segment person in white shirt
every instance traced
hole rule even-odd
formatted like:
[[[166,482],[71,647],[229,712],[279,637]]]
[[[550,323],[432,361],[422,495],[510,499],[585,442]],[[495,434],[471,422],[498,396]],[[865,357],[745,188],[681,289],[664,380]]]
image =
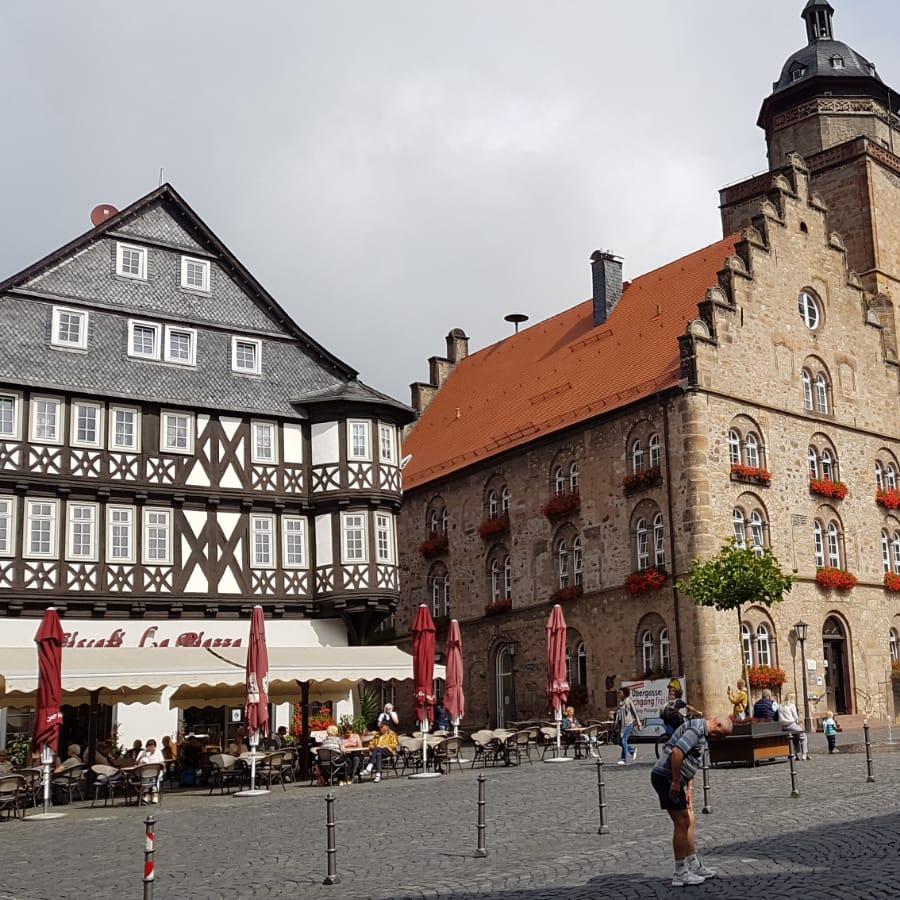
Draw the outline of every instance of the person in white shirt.
[[[391,703],[387,703],[384,707],[383,712],[379,714],[376,725],[379,729],[382,724],[387,724],[391,730],[396,731],[399,725],[399,718]]]
[[[156,740],[151,738],[147,740],[145,747],[138,755],[136,761],[137,766],[152,764],[158,764],[162,767],[154,790],[145,793],[144,797],[152,803],[158,803],[159,787],[165,772],[165,760],[163,756],[162,751],[157,748]]]
[[[793,739],[794,734],[798,736],[800,749],[799,758],[805,760],[809,760],[808,736],[802,725],[798,711],[791,694],[786,694],[783,701],[777,708],[778,720],[781,724],[783,731],[790,733]]]

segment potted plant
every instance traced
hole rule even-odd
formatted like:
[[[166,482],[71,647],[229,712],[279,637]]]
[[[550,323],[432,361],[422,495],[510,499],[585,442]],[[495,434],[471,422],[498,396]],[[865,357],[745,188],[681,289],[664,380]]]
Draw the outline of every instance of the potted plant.
[[[551,519],[580,510],[580,494],[577,490],[573,492],[562,494],[555,496],[541,507],[541,512],[546,518]]]
[[[900,509],[900,490],[892,489],[886,490],[876,490],[876,502],[885,509],[894,510]]]
[[[625,583],[627,589],[632,595],[637,595],[649,593],[658,590],[663,587],[666,581],[666,575],[664,570],[660,567],[656,567],[635,572],[628,576]]]
[[[842,500],[847,496],[848,490],[846,484],[840,481],[835,482],[829,479],[810,479],[810,492],[813,494],[836,500]]]
[[[579,598],[583,595],[583,588],[581,584],[557,589],[551,596],[549,600],[553,603],[568,601]]]
[[[628,495],[660,485],[662,481],[661,467],[655,466],[650,468],[638,471],[630,475],[626,476],[623,480],[623,485],[624,493]]]
[[[779,690],[787,679],[787,674],[783,669],[764,665],[750,666],[747,670],[748,685],[751,689],[762,690],[762,689]]]
[[[848,591],[855,587],[858,580],[855,575],[846,570],[830,567],[817,568],[816,575],[816,581],[819,585],[827,590]]]
[[[509,515],[505,513],[485,519],[478,528],[478,532],[481,538],[485,539],[507,532],[510,527]]]
[[[500,599],[487,604],[485,608],[485,616],[494,616],[503,614],[510,611],[512,607],[512,601],[510,597],[505,599]]]
[[[756,467],[739,464],[733,464],[731,467],[731,475],[733,480],[752,483],[765,486],[770,484],[772,476],[770,471],[761,467]]]
[[[889,592],[896,593],[900,593],[900,575],[888,572],[884,574],[884,578],[883,580],[884,586]]]
[[[426,540],[419,546],[419,552],[424,558],[429,559],[444,553],[448,548],[448,538],[446,534],[436,532],[432,532]]]

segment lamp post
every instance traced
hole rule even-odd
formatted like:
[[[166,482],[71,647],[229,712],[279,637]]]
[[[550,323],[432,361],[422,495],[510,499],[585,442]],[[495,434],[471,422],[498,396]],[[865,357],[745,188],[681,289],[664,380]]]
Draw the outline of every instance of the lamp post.
[[[800,646],[802,677],[802,682],[804,709],[804,729],[808,734],[811,730],[811,720],[810,716],[807,672],[805,652],[805,643],[808,633],[808,624],[801,620],[794,626],[795,633]]]
[[[516,668],[515,663],[519,645],[518,641],[511,641],[508,645],[507,651],[510,659],[512,705],[510,720],[516,722],[518,717],[517,712],[516,685]]]

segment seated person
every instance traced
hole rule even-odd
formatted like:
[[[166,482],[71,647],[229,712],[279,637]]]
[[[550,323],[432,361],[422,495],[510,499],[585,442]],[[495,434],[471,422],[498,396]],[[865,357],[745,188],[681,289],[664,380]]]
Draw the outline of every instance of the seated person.
[[[369,762],[363,771],[368,775],[375,771],[373,780],[377,783],[381,780],[383,763],[386,758],[393,758],[398,751],[399,745],[396,733],[390,728],[386,722],[382,722],[379,728],[379,733],[370,743],[372,754]]]
[[[5,749],[0,749],[0,775],[10,774],[14,767],[9,759],[8,751]]]
[[[239,730],[233,741],[229,743],[227,752],[231,755],[237,757],[249,752],[249,749],[240,730]]]
[[[100,741],[96,747],[94,757],[94,765],[100,765],[111,766],[114,764],[111,761],[112,755],[111,744],[107,741]]]
[[[80,755],[81,751],[79,744],[70,744],[67,749],[67,756],[66,760],[60,763],[54,770],[54,774],[64,774],[70,769],[83,765]]]
[[[326,736],[320,746],[321,749],[337,752],[341,752],[342,748],[338,729],[336,725],[329,725],[326,731]],[[329,767],[321,764],[317,764],[316,771],[318,778],[318,785],[323,786],[326,782]]]
[[[574,707],[568,705],[565,709],[561,727],[563,732],[568,731],[582,727],[576,718]]]
[[[164,759],[167,761],[174,761],[177,757],[178,746],[168,734],[162,737],[162,747],[161,751]]]
[[[587,734],[575,730],[583,727],[575,715],[574,707],[568,706],[564,709],[564,714],[561,725],[561,730],[567,741],[571,742],[590,743],[589,749],[592,756],[599,756],[599,750],[594,746],[597,737],[589,738]],[[566,735],[567,732],[575,732],[575,733]]]
[[[287,727],[282,725],[278,727],[276,734],[272,738],[272,744],[275,750],[280,750],[289,745],[289,741],[287,739]]]
[[[753,718],[762,721],[774,721],[778,710],[778,704],[773,700],[771,691],[768,689],[764,689],[760,699],[754,704],[753,711]]]
[[[137,760],[143,749],[143,745],[141,739],[136,739],[133,743],[132,748],[126,752],[123,758],[123,764],[128,765],[133,765],[137,764]]]
[[[163,754],[161,750],[157,749],[157,744],[155,739],[151,738],[147,742],[145,747],[138,756],[136,760],[136,765],[140,766],[154,764],[158,764],[164,766],[165,762]],[[144,799],[154,803],[159,803],[158,795],[159,787],[164,775],[164,767],[157,778],[155,788],[149,791],[144,791]],[[142,777],[142,783],[145,783]]]
[[[350,770],[350,780],[351,782],[358,772],[362,761],[361,754],[357,752],[347,752],[362,749],[363,745],[362,740],[359,734],[353,732],[350,724],[343,724],[341,731],[341,750],[348,754]]]

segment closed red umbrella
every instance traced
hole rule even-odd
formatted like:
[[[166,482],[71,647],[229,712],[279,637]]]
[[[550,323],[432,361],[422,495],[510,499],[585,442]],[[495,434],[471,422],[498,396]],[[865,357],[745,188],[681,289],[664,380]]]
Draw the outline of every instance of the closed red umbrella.
[[[33,749],[41,750],[44,769],[44,814],[49,816],[50,768],[54,753],[58,752],[59,737],[62,724],[61,702],[62,688],[62,647],[65,637],[55,608],[51,607],[46,610],[35,639],[38,655],[38,689],[37,708],[32,743]]]
[[[568,699],[570,688],[567,678],[566,656],[567,628],[561,606],[557,604],[553,607],[546,626],[547,638],[547,697],[557,723],[557,760],[568,759],[561,754],[561,729],[562,711]]]
[[[428,750],[427,735],[434,717],[435,698],[434,693],[433,677],[435,658],[435,625],[427,605],[423,604],[419,607],[413,626],[413,665],[415,714],[423,736],[422,740],[423,770],[421,774],[414,774],[412,778],[433,777],[439,773],[427,773],[427,758]]]
[[[458,729],[459,721],[464,717],[465,711],[464,678],[461,635],[458,621],[454,619],[450,621],[446,654],[446,683],[444,701],[448,713],[454,724],[455,733]]]
[[[238,792],[238,796],[254,796],[268,791],[256,789],[255,777],[256,771],[256,753],[261,733],[267,735],[269,731],[268,686],[268,660],[263,609],[258,605],[253,607],[246,667],[246,701],[245,714],[249,735],[251,754],[251,777],[249,790]]]

